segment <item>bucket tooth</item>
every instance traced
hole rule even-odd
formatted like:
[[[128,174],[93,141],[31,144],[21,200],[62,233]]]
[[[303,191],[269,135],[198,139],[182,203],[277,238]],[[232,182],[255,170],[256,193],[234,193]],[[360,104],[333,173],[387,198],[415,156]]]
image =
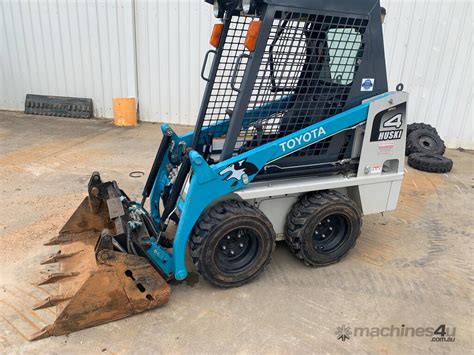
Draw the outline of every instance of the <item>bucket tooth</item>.
[[[29,340],[32,341],[42,339],[49,337],[53,335],[53,325],[49,325],[42,328],[42,329],[32,335]]]
[[[54,237],[44,244],[46,246],[58,245],[67,241],[64,241],[61,235],[57,235],[59,236]]]
[[[81,251],[70,253],[61,253],[61,251],[59,251],[55,254],[51,255],[47,258],[39,263],[41,264],[41,265],[53,263],[57,262],[63,259],[68,258],[75,255],[79,253]]]
[[[62,279],[79,275],[79,272],[65,272],[61,273],[54,273],[50,274],[47,278],[39,282],[38,285],[39,286],[56,282],[57,281]]]
[[[47,242],[42,245],[49,246],[60,245],[64,244],[68,244],[72,243],[76,241],[83,240],[90,238],[96,238],[99,233],[100,232],[94,231],[83,231],[85,232],[72,233],[74,234],[66,233],[60,233],[58,236],[54,237]]]
[[[46,308],[54,306],[62,302],[68,300],[72,297],[60,296],[50,296],[34,305],[33,310],[43,309]]]

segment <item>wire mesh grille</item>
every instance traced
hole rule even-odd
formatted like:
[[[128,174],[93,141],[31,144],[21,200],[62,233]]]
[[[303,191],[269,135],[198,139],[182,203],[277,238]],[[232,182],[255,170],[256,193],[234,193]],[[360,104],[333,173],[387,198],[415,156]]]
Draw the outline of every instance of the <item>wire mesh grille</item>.
[[[218,68],[203,124],[203,128],[208,128],[207,131],[211,136],[218,137],[227,133],[227,126],[220,124],[230,120],[230,116],[235,104],[238,94],[236,91],[231,88],[231,80],[236,60],[238,56],[246,51],[244,45],[245,37],[247,32],[248,24],[252,21],[252,17],[233,16],[230,25],[223,49],[222,56]],[[244,59],[237,75],[237,82],[240,83],[248,60]]]
[[[240,153],[282,137],[344,111],[354,77],[361,62],[364,50],[363,36],[368,24],[368,20],[334,16],[311,15],[300,13],[277,13],[270,34],[253,90],[248,110],[254,110],[251,125],[244,124],[235,147],[235,152]],[[318,156],[327,154],[332,137],[292,154],[292,156]],[[268,111],[259,109],[279,100],[283,100],[278,112],[268,115]],[[345,139],[346,144],[342,147],[339,156],[344,156],[351,137]]]
[[[238,154],[277,139],[321,121],[343,111],[347,103],[352,84],[363,56],[365,46],[363,39],[368,23],[367,19],[288,12],[277,12],[270,32],[247,110],[242,128],[234,148],[234,154]],[[239,93],[231,88],[231,83],[237,59],[242,53],[248,53],[243,45],[249,24],[255,18],[233,15],[214,82],[202,128],[207,128],[207,132],[222,145],[224,141],[215,138],[225,136],[232,113]],[[330,147],[334,136],[294,153],[289,157],[323,156],[335,150]],[[344,144],[336,150],[336,159],[343,159],[350,146],[352,132],[346,132],[343,140]],[[242,82],[248,59],[244,58],[235,77],[236,86],[243,88],[246,83]],[[213,144],[212,151],[218,154],[220,144]],[[262,109],[278,102],[277,109]]]

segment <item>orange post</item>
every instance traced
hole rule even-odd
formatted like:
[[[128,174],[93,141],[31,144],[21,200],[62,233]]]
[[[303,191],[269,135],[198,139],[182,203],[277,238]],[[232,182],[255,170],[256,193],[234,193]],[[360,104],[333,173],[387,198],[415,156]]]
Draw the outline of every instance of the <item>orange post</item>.
[[[136,102],[135,98],[113,98],[113,102],[114,124],[117,126],[137,126],[137,121]]]

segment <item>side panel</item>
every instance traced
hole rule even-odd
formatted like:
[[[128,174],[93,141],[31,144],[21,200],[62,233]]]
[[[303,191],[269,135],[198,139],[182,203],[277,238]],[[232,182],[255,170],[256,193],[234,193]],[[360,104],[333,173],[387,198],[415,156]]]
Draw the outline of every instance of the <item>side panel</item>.
[[[389,98],[373,101],[370,105],[360,157],[359,168],[357,174],[358,177],[367,176],[381,176],[390,173],[403,173],[404,169],[405,148],[406,142],[406,127],[407,123],[406,110],[408,99],[408,94],[404,92],[394,92]]]
[[[357,176],[382,176],[392,174],[404,174],[406,135],[408,94],[403,92],[396,92],[388,99],[375,101],[370,105],[368,118],[365,130]],[[396,183],[386,183],[363,186],[359,186],[359,193],[363,214],[369,214],[396,209],[401,182]]]
[[[362,211],[364,215],[372,214],[382,212],[386,210],[387,203],[390,193],[392,182],[385,182],[383,183],[364,185],[358,186],[359,193],[361,204]]]
[[[399,197],[402,184],[402,181],[393,181],[391,185],[390,195],[389,196],[387,204],[386,211],[392,211],[396,209],[397,207]]]
[[[284,234],[286,222],[286,218],[292,207],[298,200],[298,196],[288,196],[278,197],[260,200],[253,200],[255,204],[267,217],[270,220],[277,235],[277,240],[281,240],[284,238]]]

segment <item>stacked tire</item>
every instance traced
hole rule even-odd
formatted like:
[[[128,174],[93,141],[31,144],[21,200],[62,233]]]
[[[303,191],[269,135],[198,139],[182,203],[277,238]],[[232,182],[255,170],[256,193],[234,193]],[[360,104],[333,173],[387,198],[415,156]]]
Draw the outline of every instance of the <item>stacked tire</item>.
[[[453,166],[453,161],[450,159],[443,156],[446,150],[446,146],[435,128],[428,124],[420,123],[408,124],[407,131],[406,154],[408,157],[408,164],[412,167],[418,170],[435,173],[446,173],[451,171]]]

